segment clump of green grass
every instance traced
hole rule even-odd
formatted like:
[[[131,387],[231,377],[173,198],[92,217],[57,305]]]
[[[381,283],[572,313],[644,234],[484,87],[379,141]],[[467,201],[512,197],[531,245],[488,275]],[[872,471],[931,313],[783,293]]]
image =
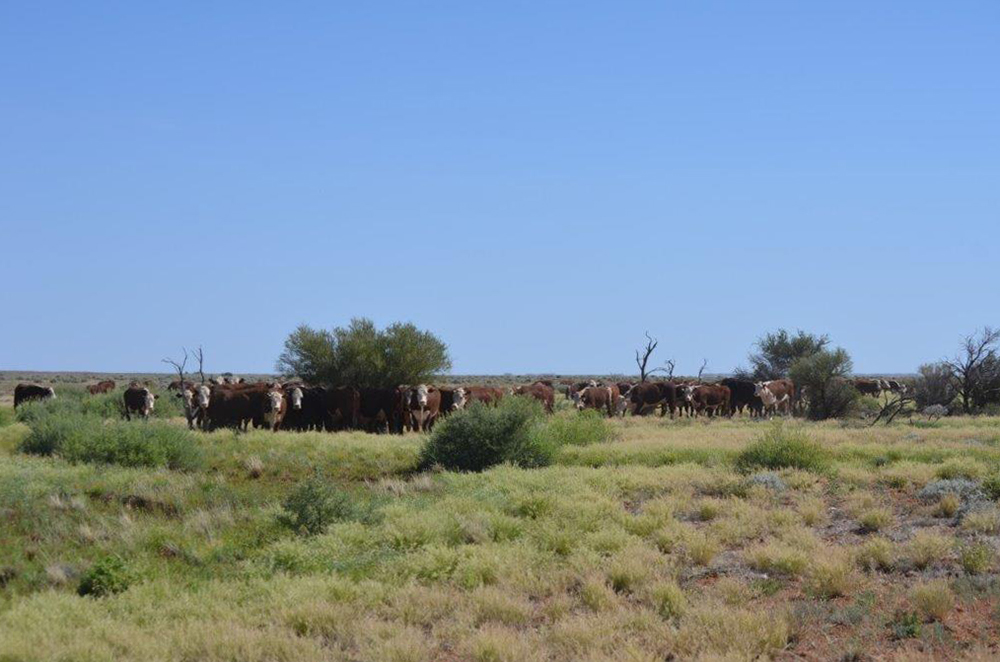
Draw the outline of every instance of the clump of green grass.
[[[586,410],[582,412],[562,413],[551,417],[535,429],[534,435],[540,438],[536,442],[543,444],[550,444],[557,447],[566,446],[584,446],[611,441],[616,437],[615,429],[601,413],[595,410]]]
[[[103,558],[96,563],[82,576],[76,592],[82,596],[102,597],[118,593],[127,590],[133,580],[132,574],[122,557],[115,555],[111,555]]]
[[[805,571],[809,564],[809,557],[804,551],[776,542],[772,542],[759,545],[747,551],[748,562],[754,569],[764,572],[773,572],[789,576],[799,576]]]
[[[19,450],[25,453],[43,455],[58,455],[72,463],[114,464],[129,467],[164,467],[189,471],[198,468],[202,463],[201,451],[193,434],[185,429],[162,422],[146,422],[104,421],[97,417],[78,414],[42,416],[30,422],[31,432],[20,444]]]
[[[887,571],[892,569],[895,555],[893,543],[884,537],[872,537],[854,549],[855,561],[862,569],[871,570]]]
[[[880,507],[874,507],[863,511],[858,517],[858,522],[862,531],[867,533],[876,532],[881,530],[892,524],[893,520],[893,514],[888,508]]]
[[[777,470],[787,468],[791,468],[820,473],[825,472],[829,465],[829,454],[818,444],[809,439],[807,435],[800,431],[791,431],[778,424],[762,437],[749,445],[737,456],[735,464],[738,470],[745,473],[761,469]]]
[[[668,619],[677,618],[683,615],[687,607],[687,599],[681,587],[674,581],[660,582],[649,590],[649,599],[653,607],[661,617]]]
[[[935,516],[945,518],[950,518],[955,516],[961,506],[961,499],[956,495],[952,493],[941,495],[941,497],[934,511]]]
[[[809,569],[807,586],[810,592],[817,597],[824,599],[839,597],[847,594],[856,581],[855,574],[848,557],[842,554],[836,554],[832,556],[823,556],[815,559]]]
[[[986,535],[993,535],[1000,531],[1000,514],[994,509],[986,509],[967,513],[962,519],[961,528],[966,531]]]
[[[951,550],[953,543],[951,538],[928,531],[918,531],[906,545],[908,558],[915,567],[921,570],[940,562],[947,557]]]
[[[919,637],[922,630],[920,614],[910,611],[899,611],[895,615],[890,625],[894,638],[899,640]]]
[[[352,499],[346,492],[337,489],[319,477],[315,476],[298,485],[288,496],[282,504],[283,512],[280,519],[282,523],[303,535],[314,535],[323,533],[334,522],[350,518],[354,512],[354,505]]]
[[[979,542],[964,546],[959,549],[959,560],[963,569],[967,574],[974,575],[982,574],[988,571],[993,564],[994,554],[992,547],[985,543]]]
[[[918,613],[928,620],[942,621],[953,609],[955,598],[946,580],[933,580],[926,583],[918,585],[911,590],[909,596],[910,600],[914,605]]]
[[[556,447],[552,440],[539,433],[544,414],[541,406],[537,401],[527,398],[507,398],[494,408],[477,403],[466,409],[453,413],[436,427],[422,449],[421,464],[426,467],[439,465],[447,469],[463,471],[481,471],[497,464],[508,463],[523,467],[538,467],[548,465],[552,460]]]

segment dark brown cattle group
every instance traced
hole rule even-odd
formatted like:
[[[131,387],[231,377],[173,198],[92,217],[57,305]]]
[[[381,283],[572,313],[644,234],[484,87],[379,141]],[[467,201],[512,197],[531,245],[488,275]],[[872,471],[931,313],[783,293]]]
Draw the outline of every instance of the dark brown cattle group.
[[[183,400],[189,427],[203,430],[265,428],[273,430],[318,431],[360,430],[401,434],[406,431],[431,431],[439,419],[476,402],[491,407],[508,395],[530,397],[540,402],[548,414],[555,411],[555,391],[559,388],[578,410],[595,410],[607,416],[645,416],[659,411],[659,416],[732,416],[743,413],[756,417],[778,414],[790,415],[806,399],[789,378],[757,382],[730,377],[713,384],[675,380],[639,382],[559,381],[539,380],[527,385],[505,388],[486,386],[437,387],[425,384],[387,388],[322,387],[295,382],[267,382],[247,383],[241,378],[228,376],[201,383],[175,380],[166,387]],[[147,383],[131,382],[123,393],[123,417],[151,417],[158,397]],[[876,397],[888,392],[907,393],[907,386],[897,380],[860,378],[849,381],[862,394]],[[39,400],[56,397],[54,389],[34,384],[18,384],[13,395],[15,409],[28,400]],[[104,380],[86,387],[94,395],[114,391],[115,381]]]

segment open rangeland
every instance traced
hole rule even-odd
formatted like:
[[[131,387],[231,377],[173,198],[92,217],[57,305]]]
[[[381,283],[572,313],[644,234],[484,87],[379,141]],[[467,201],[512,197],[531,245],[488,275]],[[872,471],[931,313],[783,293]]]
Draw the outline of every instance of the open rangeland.
[[[358,432],[187,432],[176,404],[163,397],[153,421],[117,422],[63,434],[65,446],[48,457],[32,426],[60,425],[36,416],[18,423],[7,405],[0,415],[0,660],[560,660],[996,658],[1000,593],[996,556],[1000,535],[1000,417],[952,417],[933,422],[914,419],[872,428],[857,423],[632,417],[610,420],[603,442],[562,445],[549,467],[530,469],[501,466],[477,474],[418,469],[424,434],[372,435]],[[556,422],[581,416],[561,400]]]

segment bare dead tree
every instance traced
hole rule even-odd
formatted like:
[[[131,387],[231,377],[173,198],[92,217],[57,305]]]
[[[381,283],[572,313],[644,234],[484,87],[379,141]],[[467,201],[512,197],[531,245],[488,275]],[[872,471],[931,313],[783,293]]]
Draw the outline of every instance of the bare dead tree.
[[[977,392],[983,391],[983,366],[995,362],[997,355],[997,345],[1000,341],[1000,330],[986,326],[981,332],[971,334],[965,337],[955,358],[944,361],[951,371],[953,383],[961,399],[964,414],[971,413],[974,408]]]
[[[707,366],[707,359],[703,359],[703,363],[698,372],[698,383],[702,383],[702,377],[703,373]]]
[[[909,416],[916,412],[914,395],[898,394],[893,397],[887,396],[885,402],[881,407],[879,412],[869,424],[870,427],[875,425],[881,420],[887,427],[894,419],[901,414]]]
[[[172,366],[178,374],[181,386],[178,396],[182,398],[186,420],[190,429],[194,429],[195,414],[193,404],[193,399],[188,397],[187,388],[188,385],[185,379],[185,370],[189,355],[187,350],[182,347],[183,359],[179,362],[170,358],[165,358],[161,361]],[[200,347],[198,352],[199,362],[199,372],[201,368],[201,349]],[[202,373],[202,378],[204,381],[204,376]]]
[[[647,370],[647,366],[651,355],[658,345],[658,340],[651,337],[647,331],[645,335],[647,342],[645,347],[642,351],[642,355],[640,358],[640,350],[636,350],[635,355],[635,360],[640,371],[640,382],[645,382],[648,376],[656,372],[667,372],[667,368],[661,367],[657,367]],[[666,362],[669,369],[669,373],[672,377],[673,369],[673,360]]]
[[[192,353],[194,357],[198,363],[198,372],[200,376],[201,385],[205,385],[206,379],[203,369],[203,360],[204,362],[203,350],[200,345],[197,350]]]
[[[668,380],[672,380],[673,378],[675,366],[675,362],[672,358],[664,362],[666,367],[664,370],[667,376]]]

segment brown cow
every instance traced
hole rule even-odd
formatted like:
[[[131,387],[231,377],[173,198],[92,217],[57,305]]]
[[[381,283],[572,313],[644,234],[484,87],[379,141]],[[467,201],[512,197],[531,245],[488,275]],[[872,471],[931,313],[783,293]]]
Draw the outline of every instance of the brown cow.
[[[793,401],[795,394],[794,382],[788,379],[779,379],[755,383],[755,393],[763,402],[766,412],[770,414],[776,411],[783,411],[787,415],[791,414]]]
[[[465,388],[468,403],[479,402],[489,405],[496,405],[505,395],[504,389],[497,387],[473,386],[469,386]]]
[[[202,384],[196,385],[189,382],[186,387],[175,396],[183,398],[185,413],[187,420],[190,429],[202,429],[206,428],[208,408],[211,396],[211,389],[206,385]]]
[[[32,400],[43,400],[56,397],[53,387],[44,387],[33,384],[20,383],[15,387],[14,396],[14,407],[15,409],[23,403]]]
[[[112,380],[104,380],[95,384],[87,386],[87,391],[92,395],[103,394],[114,390],[116,383]]]
[[[709,418],[719,414],[728,414],[731,394],[729,387],[718,385],[688,385],[683,387],[684,400],[691,405],[695,416],[704,411]]]
[[[146,387],[135,384],[128,387],[123,393],[124,411],[124,415],[127,420],[131,420],[132,414],[137,414],[144,419],[148,419],[154,409],[155,401],[159,396],[154,394]]]
[[[403,397],[403,409],[412,429],[418,432],[431,430],[439,413],[441,404],[441,393],[436,387],[420,384],[405,391]]]
[[[461,387],[454,388],[439,388],[441,395],[440,416],[445,416],[450,413],[464,408],[467,402],[467,396],[465,388]]]
[[[542,403],[547,413],[553,413],[554,409],[554,396],[555,392],[553,387],[541,381],[539,381],[527,386],[520,386],[514,389],[514,395],[518,395],[531,397]]]
[[[615,414],[613,393],[612,388],[604,386],[588,386],[587,388],[575,393],[573,399],[577,410],[581,411],[586,409],[605,410],[608,417],[613,417]]]

